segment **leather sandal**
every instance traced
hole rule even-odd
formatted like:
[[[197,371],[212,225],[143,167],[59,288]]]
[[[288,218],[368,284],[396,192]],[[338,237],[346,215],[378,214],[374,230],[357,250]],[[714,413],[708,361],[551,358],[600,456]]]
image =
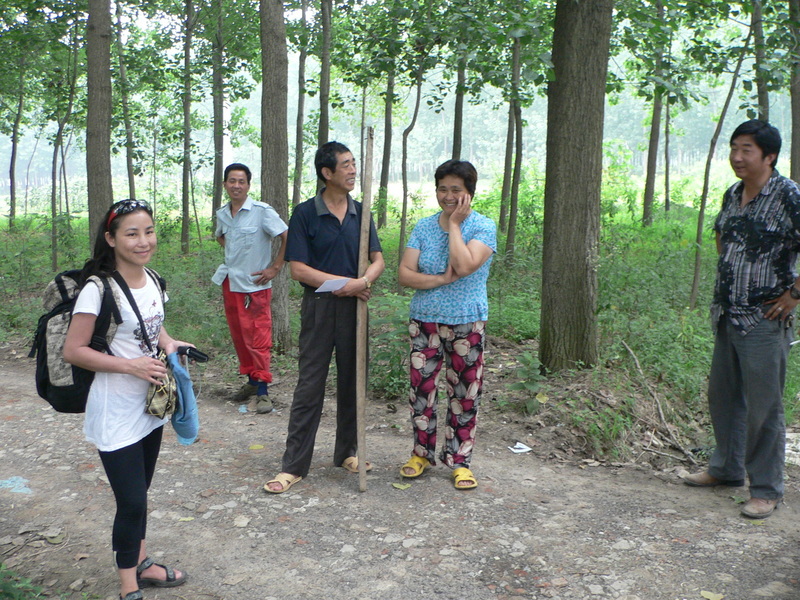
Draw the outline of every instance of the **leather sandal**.
[[[351,473],[359,473],[358,464],[358,458],[355,456],[351,456],[344,460],[341,467]],[[365,471],[368,472],[372,470],[373,466],[369,461],[366,461],[365,466]]]
[[[137,582],[140,587],[148,586],[159,587],[175,587],[181,585],[187,581],[187,574],[184,572],[177,578],[173,568],[157,563],[152,559],[147,557],[137,566]],[[166,579],[164,580],[147,577],[141,577],[141,573],[152,566],[156,566],[165,570],[166,574]]]
[[[400,468],[400,475],[405,478],[415,478],[420,476],[425,470],[431,466],[430,461],[426,458],[414,455]],[[409,474],[404,471],[407,469],[413,469],[413,473]]]
[[[119,596],[120,600],[143,600],[143,595],[141,590],[136,590],[129,593],[123,598],[121,595]]]
[[[275,478],[267,482],[264,486],[264,490],[269,493],[278,494],[288,491],[294,484],[302,480],[303,477],[282,472],[275,476]],[[268,486],[273,483],[277,483],[281,485],[281,489],[277,490],[273,490]]]

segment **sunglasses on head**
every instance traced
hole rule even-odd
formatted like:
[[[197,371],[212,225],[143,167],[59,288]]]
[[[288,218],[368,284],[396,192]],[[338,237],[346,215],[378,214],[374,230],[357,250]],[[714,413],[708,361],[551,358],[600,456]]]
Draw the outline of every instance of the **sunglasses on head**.
[[[151,213],[151,209],[149,205],[146,201],[130,199],[125,199],[114,204],[108,218],[106,226],[106,230],[110,230],[110,224],[116,217],[130,213],[140,209],[144,209],[149,213]]]

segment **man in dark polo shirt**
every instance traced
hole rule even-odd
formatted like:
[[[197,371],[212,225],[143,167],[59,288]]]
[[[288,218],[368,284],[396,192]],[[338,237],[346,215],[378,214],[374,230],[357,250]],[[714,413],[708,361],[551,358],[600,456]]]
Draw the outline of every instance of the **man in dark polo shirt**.
[[[317,150],[315,161],[317,175],[325,186],[317,196],[297,206],[290,220],[285,259],[289,264],[292,277],[303,285],[304,291],[301,308],[301,329],[299,337],[299,376],[292,403],[285,451],[282,463],[282,472],[263,486],[268,493],[282,493],[308,474],[323,406],[325,388],[332,352],[336,352],[337,380],[337,422],[334,464],[357,472],[356,445],[356,310],[358,298],[367,301],[371,294],[371,286],[384,270],[385,265],[375,227],[370,218],[369,265],[363,278],[357,274],[362,206],[348,195],[354,189],[357,171],[354,157],[347,147],[337,142],[328,142]],[[331,292],[315,292],[321,285],[334,280],[343,285]]]
[[[775,167],[782,140],[776,128],[763,121],[750,120],[737,127],[730,139],[730,164],[740,181],[728,189],[714,226],[719,257],[717,278],[711,312],[716,337],[709,380],[708,399],[716,446],[707,471],[685,476],[684,483],[697,487],[744,485],[744,475],[748,475],[750,498],[740,509],[744,516],[758,519],[768,517],[778,505],[784,493],[785,424],[782,398],[795,309],[800,299],[800,280],[795,269],[800,248],[800,189],[796,183],[778,173]]]

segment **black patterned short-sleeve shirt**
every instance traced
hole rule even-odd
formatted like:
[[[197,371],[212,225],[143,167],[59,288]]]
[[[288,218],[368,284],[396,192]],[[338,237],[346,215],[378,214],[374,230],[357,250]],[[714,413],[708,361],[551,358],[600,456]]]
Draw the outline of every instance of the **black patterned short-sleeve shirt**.
[[[800,187],[793,181],[773,170],[773,174],[757,196],[744,207],[740,207],[744,182],[739,181],[726,191],[721,210],[714,224],[714,230],[720,234],[721,246],[714,297],[711,309],[712,321],[715,327],[724,312],[741,335],[745,335],[759,323],[767,309],[764,302],[778,297],[792,286],[797,276],[795,269],[800,243]]]

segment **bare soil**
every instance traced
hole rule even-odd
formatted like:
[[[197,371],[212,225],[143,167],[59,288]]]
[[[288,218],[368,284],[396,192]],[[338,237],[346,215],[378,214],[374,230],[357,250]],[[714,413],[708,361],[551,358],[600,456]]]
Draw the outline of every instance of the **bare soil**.
[[[393,412],[374,400],[368,407],[367,448],[375,469],[369,474],[367,492],[358,492],[358,476],[331,465],[336,403],[327,402],[310,476],[283,495],[266,495],[261,486],[280,470],[290,399],[296,377],[290,364],[270,391],[280,408],[268,416],[243,411],[227,400],[235,390],[212,361],[204,374],[200,405],[202,429],[198,443],[181,447],[171,430],[167,431],[150,497],[148,545],[155,558],[189,572],[190,581],[179,589],[144,589],[146,599],[282,600],[425,599],[613,599],[635,600],[800,598],[800,523],[797,512],[799,494],[797,469],[789,469],[785,502],[767,521],[751,521],[740,516],[737,503],[747,498],[746,488],[691,489],[681,484],[682,467],[632,463],[607,464],[580,456],[568,433],[538,419],[513,416],[487,401],[481,413],[473,469],[481,485],[471,492],[454,490],[448,470],[439,466],[413,481],[402,480],[397,470],[410,454],[411,443],[405,408]],[[95,449],[82,438],[82,416],[57,414],[35,394],[32,363],[21,343],[0,345],[0,561],[56,596],[115,600],[118,586],[109,541],[115,505]],[[529,454],[514,454],[509,450],[518,440],[534,448]],[[487,355],[489,370],[503,353]]]

